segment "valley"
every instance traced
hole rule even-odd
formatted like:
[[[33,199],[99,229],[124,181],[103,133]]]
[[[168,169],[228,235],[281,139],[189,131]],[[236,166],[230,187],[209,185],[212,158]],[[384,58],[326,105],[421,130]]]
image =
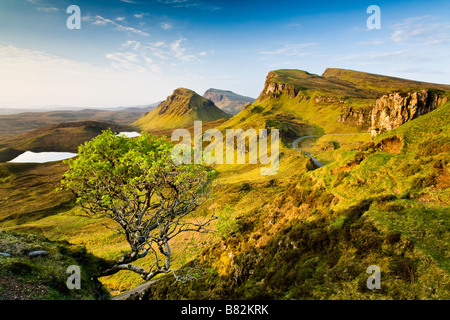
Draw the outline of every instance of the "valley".
[[[34,121],[31,113],[15,131],[10,129],[17,120],[2,115],[0,135],[0,252],[6,252],[15,246],[25,252],[31,237],[37,237],[35,249],[43,247],[63,261],[77,258],[84,263],[86,272],[115,259],[128,248],[126,241],[112,230],[114,223],[102,217],[87,217],[69,192],[59,190],[61,178],[69,166],[61,161],[38,164],[8,162],[24,152],[77,152],[79,146],[109,128],[114,132],[146,131],[169,139],[174,129],[185,128],[193,135],[195,119],[203,121],[203,131],[215,128],[225,134],[227,129],[278,129],[280,134],[279,171],[274,175],[260,175],[261,164],[213,164],[217,176],[213,197],[200,209],[216,211],[219,219],[213,223],[216,232],[188,235],[172,240],[173,268],[195,267],[205,271],[196,281],[174,284],[171,275],[157,277],[158,281],[135,297],[142,299],[448,299],[450,295],[450,221],[449,212],[450,86],[402,79],[342,69],[327,69],[321,76],[298,70],[282,69],[269,72],[260,95],[255,101],[248,100],[227,110],[188,89],[178,88],[156,108],[146,113],[118,113],[107,117],[86,113],[79,119],[58,123],[38,122],[50,115],[39,115]],[[29,281],[46,288],[43,295],[34,294],[33,299],[72,298],[74,293],[61,288],[65,274],[52,279],[59,287],[38,279],[53,269],[62,271],[60,264],[43,268],[19,256],[15,261],[0,257],[0,287],[6,277],[12,276],[19,282]],[[110,298],[145,283],[136,274],[122,272],[100,279]],[[382,289],[372,291],[365,286],[368,275],[365,270],[371,265],[378,265],[382,271]],[[13,268],[19,263],[34,271],[27,276]],[[150,256],[136,261],[142,267],[152,262]],[[86,292],[85,298],[92,299],[92,292]]]

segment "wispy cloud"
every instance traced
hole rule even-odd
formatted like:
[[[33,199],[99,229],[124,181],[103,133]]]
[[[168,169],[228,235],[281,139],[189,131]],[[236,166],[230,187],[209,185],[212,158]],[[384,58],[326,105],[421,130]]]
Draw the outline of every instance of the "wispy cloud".
[[[208,3],[200,1],[186,0],[157,0],[158,2],[173,6],[173,7],[182,8],[195,8],[200,10],[209,11],[214,11],[221,10],[222,8],[218,6]]]
[[[309,48],[318,45],[318,43],[313,42],[309,43],[286,43],[283,47],[272,50],[258,52],[262,55],[266,57],[274,57],[278,56],[295,57],[301,57],[312,54],[311,50],[306,50],[306,48]]]
[[[173,29],[172,28],[172,24],[165,22],[166,23],[161,23],[160,25],[162,29],[167,30]]]
[[[170,49],[173,54],[175,58],[179,59],[185,62],[189,61],[194,60],[196,59],[195,55],[191,54],[188,54],[187,51],[186,47],[182,47],[182,43],[188,40],[185,38],[181,38],[174,41],[169,45]]]
[[[447,22],[443,23],[438,21],[438,18],[428,15],[427,16],[408,18],[397,24],[393,25],[394,32],[391,37],[394,42],[401,43],[409,42],[410,43],[416,43],[422,45],[426,45],[437,44],[446,42],[450,42],[450,23]]]
[[[111,25],[115,26],[116,30],[121,31],[125,31],[137,34],[143,36],[150,36],[150,34],[141,30],[131,27],[126,26],[118,23],[110,19],[104,18],[101,16],[97,15],[94,22],[92,23],[95,25],[105,26],[106,25]]]
[[[137,14],[134,14],[134,17],[140,19],[141,19],[145,16],[149,14],[147,13],[141,13]]]
[[[48,13],[57,12],[61,11],[60,10],[59,8],[53,7],[37,7],[37,10],[40,11]]]
[[[289,29],[299,29],[303,26],[299,23],[290,23],[283,26],[286,28]]]
[[[27,2],[35,6],[36,6],[36,10],[39,11],[47,13],[53,13],[61,11],[62,10],[58,8],[49,4],[48,1],[42,0],[27,0]]]
[[[403,61],[407,57],[412,57],[402,50],[396,50],[398,51],[374,52],[366,52],[354,54],[346,55],[340,55],[335,57],[336,60],[343,61],[350,61],[356,64],[362,65],[375,64],[384,64],[395,61]]]
[[[358,42],[358,45],[380,45],[385,43],[385,41],[383,40],[379,40],[375,39],[373,40]]]

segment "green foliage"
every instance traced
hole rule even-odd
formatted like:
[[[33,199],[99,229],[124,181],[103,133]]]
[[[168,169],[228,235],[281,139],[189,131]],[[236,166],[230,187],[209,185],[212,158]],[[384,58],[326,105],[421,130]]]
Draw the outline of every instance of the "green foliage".
[[[62,182],[66,189],[71,190],[77,195],[77,203],[81,204],[86,203],[93,214],[104,212],[105,208],[116,206],[116,207],[127,208],[131,199],[137,202],[144,198],[149,189],[162,190],[161,182],[170,177],[170,181],[176,186],[186,186],[190,178],[211,175],[215,173],[207,173],[202,166],[184,164],[176,165],[172,162],[171,153],[173,145],[162,138],[143,132],[140,137],[130,139],[123,136],[117,136],[109,130],[80,146],[78,157],[64,161],[69,165],[69,169],[64,175]],[[194,194],[203,190],[193,190]]]

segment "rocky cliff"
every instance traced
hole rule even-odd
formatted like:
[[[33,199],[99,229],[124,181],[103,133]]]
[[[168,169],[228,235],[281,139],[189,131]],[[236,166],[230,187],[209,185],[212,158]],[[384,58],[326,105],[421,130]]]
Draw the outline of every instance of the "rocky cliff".
[[[277,81],[280,76],[277,72],[272,71],[268,73],[265,82],[264,87],[260,95],[257,100],[261,101],[267,98],[276,98],[282,94],[282,93],[286,93],[289,97],[293,98],[296,97],[299,91],[295,86],[290,84]]]
[[[358,108],[358,109],[351,107],[343,107],[343,113],[338,117],[338,121],[341,122],[348,123],[354,125],[359,126],[363,129],[369,129],[371,126],[371,118],[373,106],[369,106],[366,108]]]
[[[374,136],[393,129],[409,121],[434,110],[440,105],[446,102],[447,100],[446,96],[430,90],[419,90],[421,91],[403,93],[397,92],[385,95],[378,99],[374,108],[372,109],[370,117],[371,121],[370,133]]]

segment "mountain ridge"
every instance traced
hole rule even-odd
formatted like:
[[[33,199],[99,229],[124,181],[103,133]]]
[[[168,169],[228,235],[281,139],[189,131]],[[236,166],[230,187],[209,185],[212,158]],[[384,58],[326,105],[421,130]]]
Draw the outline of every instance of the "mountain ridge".
[[[191,126],[195,120],[208,121],[212,121],[232,116],[220,109],[211,101],[201,96],[192,90],[184,88],[178,88],[173,91],[174,92],[154,110],[147,113],[133,124],[145,130],[179,128]]]
[[[233,92],[234,91],[209,88],[202,96],[214,102],[216,106],[224,111],[233,115],[237,114],[245,105],[253,103],[256,99],[249,97],[240,95]]]

